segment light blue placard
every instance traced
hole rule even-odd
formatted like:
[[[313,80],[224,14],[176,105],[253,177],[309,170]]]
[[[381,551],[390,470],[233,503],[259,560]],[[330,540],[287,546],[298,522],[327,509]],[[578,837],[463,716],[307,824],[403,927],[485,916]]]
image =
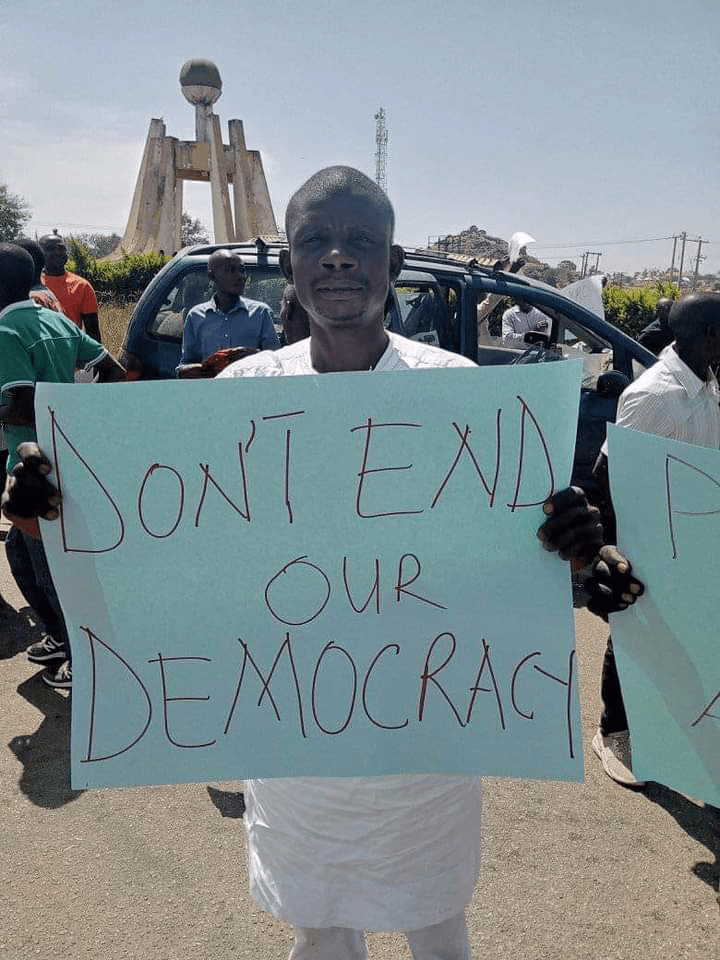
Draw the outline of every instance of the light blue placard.
[[[536,536],[543,498],[569,481],[581,365],[568,362],[524,367],[86,386],[38,385],[37,410],[40,441],[57,465],[64,498],[63,520],[42,526],[73,644],[72,780],[75,788],[306,774],[360,775],[445,771],[556,779],[583,778],[568,566],[542,550]]]
[[[646,594],[632,608],[611,617],[612,634],[631,732],[634,773],[641,779],[654,780],[700,800],[720,805],[720,642],[718,638],[720,606],[720,452],[613,426],[608,431],[610,473],[613,502],[618,516],[619,545],[633,563],[633,571],[646,586]]]

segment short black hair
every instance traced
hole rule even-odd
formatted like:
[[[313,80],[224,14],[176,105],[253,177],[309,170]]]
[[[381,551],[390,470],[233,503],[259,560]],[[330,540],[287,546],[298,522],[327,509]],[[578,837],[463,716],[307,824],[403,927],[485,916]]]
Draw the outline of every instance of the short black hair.
[[[210,273],[211,267],[211,262],[217,263],[232,258],[238,260],[242,266],[245,273],[247,273],[247,267],[245,262],[239,254],[234,249],[223,247],[215,250],[211,253],[208,262],[208,270]]]
[[[720,293],[693,293],[685,296],[674,302],[670,312],[668,324],[678,341],[687,341],[704,336],[709,327],[720,327]]]
[[[655,315],[662,327],[667,327],[670,312],[672,308],[674,301],[671,297],[662,297],[657,300],[655,311]]]
[[[0,294],[5,305],[27,299],[33,282],[34,268],[34,262],[30,254],[17,244],[9,243],[0,243]]]
[[[320,170],[308,179],[295,193],[291,198],[286,209],[285,220],[286,235],[290,236],[290,225],[304,205],[310,202],[315,202],[340,193],[347,193],[366,198],[378,208],[389,222],[391,239],[394,232],[395,220],[393,207],[385,192],[371,179],[355,168],[344,166],[332,166]]]
[[[53,233],[44,235],[39,238],[39,243],[41,247],[48,243],[58,242],[64,245],[65,241],[62,235],[55,231]]]
[[[16,245],[21,247],[29,253],[34,261],[35,269],[35,273],[33,279],[33,285],[39,283],[42,271],[45,265],[45,256],[38,242],[28,239],[16,240]]]

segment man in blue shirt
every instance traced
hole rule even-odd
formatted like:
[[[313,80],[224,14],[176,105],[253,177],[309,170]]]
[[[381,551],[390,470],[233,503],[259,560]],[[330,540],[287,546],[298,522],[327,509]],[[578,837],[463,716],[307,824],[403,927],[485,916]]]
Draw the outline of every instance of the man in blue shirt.
[[[211,255],[208,262],[208,274],[217,290],[211,299],[192,308],[186,316],[183,334],[181,360],[176,372],[180,378],[196,378],[213,376],[229,363],[260,350],[278,349],[279,343],[274,327],[272,311],[267,304],[241,297],[248,277],[243,260],[231,250],[221,248]]]

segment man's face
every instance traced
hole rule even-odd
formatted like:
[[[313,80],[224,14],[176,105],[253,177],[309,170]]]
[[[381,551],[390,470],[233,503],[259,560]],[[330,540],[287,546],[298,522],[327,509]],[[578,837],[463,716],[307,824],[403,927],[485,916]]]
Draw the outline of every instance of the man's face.
[[[42,249],[45,259],[45,269],[48,274],[53,275],[58,275],[63,274],[67,260],[67,251],[64,242],[59,237],[58,239],[46,241],[42,244]]]
[[[402,249],[391,245],[391,226],[385,214],[368,198],[354,195],[348,191],[305,204],[297,213],[289,227],[288,240],[290,249],[281,255],[281,264],[288,279],[294,283],[297,297],[315,325],[331,331],[383,324],[385,303],[389,282],[398,275],[402,262]]]
[[[517,305],[521,312],[526,313],[530,312],[531,308],[530,304],[524,301],[517,301]]]
[[[231,255],[215,258],[209,268],[209,276],[213,281],[218,292],[231,295],[241,295],[244,289],[247,278],[246,268],[239,256]]]

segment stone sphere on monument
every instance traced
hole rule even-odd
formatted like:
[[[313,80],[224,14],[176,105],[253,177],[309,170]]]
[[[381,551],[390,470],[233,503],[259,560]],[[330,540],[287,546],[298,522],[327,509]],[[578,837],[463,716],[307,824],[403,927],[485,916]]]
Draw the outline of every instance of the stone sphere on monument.
[[[183,94],[189,102],[196,105],[200,104],[209,105],[215,103],[222,93],[222,82],[217,66],[209,60],[203,59],[191,59],[184,64],[180,72],[180,83]]]

